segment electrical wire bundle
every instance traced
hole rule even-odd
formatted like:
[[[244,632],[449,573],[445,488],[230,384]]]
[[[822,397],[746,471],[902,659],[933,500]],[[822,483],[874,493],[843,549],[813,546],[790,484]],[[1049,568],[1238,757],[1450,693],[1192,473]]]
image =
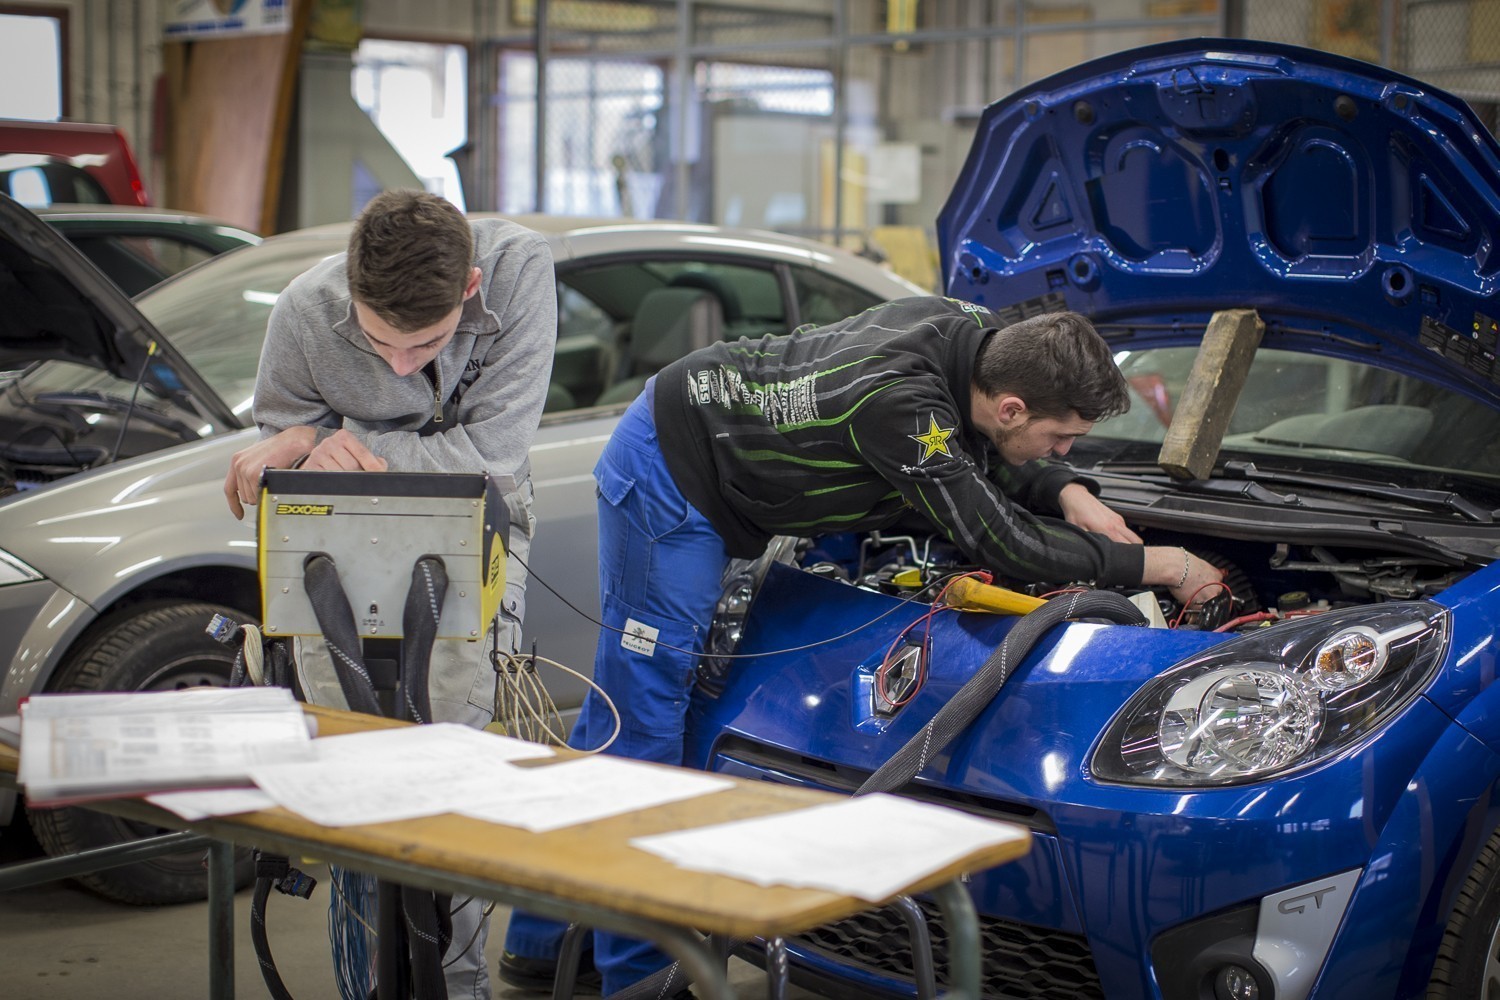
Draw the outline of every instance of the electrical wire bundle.
[[[377,881],[376,877],[330,865],[330,882],[332,889],[328,914],[328,923],[336,982],[341,1000],[368,1000],[375,986],[375,964],[377,937],[374,927],[377,904]]]
[[[508,736],[539,743],[561,745],[564,741],[562,718],[554,700],[537,672],[538,663],[571,672],[570,668],[551,660],[538,656],[534,647],[531,654],[526,656],[502,652],[497,644],[490,654],[491,663],[496,675],[493,719]]]

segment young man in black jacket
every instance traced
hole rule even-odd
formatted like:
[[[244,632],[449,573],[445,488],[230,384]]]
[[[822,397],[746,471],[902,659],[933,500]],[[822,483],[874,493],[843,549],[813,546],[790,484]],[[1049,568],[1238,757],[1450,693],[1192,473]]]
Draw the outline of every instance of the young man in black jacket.
[[[1017,581],[1167,586],[1181,602],[1221,576],[1217,569],[1180,548],[1148,546],[1065,465],[1046,463],[1102,419],[1128,409],[1128,389],[1107,345],[1086,319],[1075,313],[1043,314],[1000,329],[997,317],[978,305],[946,298],[920,297],[887,303],[828,326],[706,347],[664,368],[626,412],[594,470],[599,491],[600,585],[604,623],[593,674],[621,711],[622,730],[610,753],[680,765],[685,713],[696,657],[710,625],[727,559],[758,557],[773,536],[883,529],[916,512],[976,563]],[[665,957],[643,943],[599,933],[594,955],[608,996],[665,963]],[[500,976],[513,980],[548,969],[546,955],[555,954],[556,926],[523,915],[512,921]],[[614,721],[601,699],[591,692],[570,741],[579,748],[596,748],[608,738]]]

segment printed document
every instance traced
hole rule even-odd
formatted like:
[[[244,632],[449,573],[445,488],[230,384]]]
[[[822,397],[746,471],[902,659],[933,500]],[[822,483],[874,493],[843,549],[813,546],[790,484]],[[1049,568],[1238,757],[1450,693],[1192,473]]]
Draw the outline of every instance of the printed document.
[[[885,901],[926,876],[944,868],[980,848],[1030,838],[1025,827],[979,818],[956,810],[891,795],[875,794],[760,818],[632,839],[631,844],[689,869],[729,875],[759,884],[817,888],[873,902]]]
[[[182,691],[35,695],[22,702],[19,780],[31,805],[61,804],[174,789],[248,784],[249,767],[259,762],[308,759],[312,754],[308,720],[288,690],[276,688],[202,688]]]

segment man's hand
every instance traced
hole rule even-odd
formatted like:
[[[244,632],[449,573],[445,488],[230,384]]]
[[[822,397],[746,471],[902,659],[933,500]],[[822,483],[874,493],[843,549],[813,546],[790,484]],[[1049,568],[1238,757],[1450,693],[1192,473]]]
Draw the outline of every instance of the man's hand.
[[[314,447],[301,467],[307,470],[342,471],[361,471],[382,472],[387,470],[386,460],[374,454],[351,432],[340,429]]]
[[[1128,527],[1120,515],[1105,505],[1081,483],[1072,482],[1062,488],[1057,498],[1062,512],[1068,522],[1084,530],[1102,534],[1114,541],[1141,545],[1142,539]]]
[[[290,466],[312,449],[316,436],[316,429],[310,426],[300,426],[287,429],[235,453],[232,457],[224,485],[224,491],[229,508],[237,519],[243,519],[244,506],[256,504],[262,472],[267,468],[282,468]]]
[[[1197,601],[1205,600],[1220,593],[1222,584],[1223,573],[1217,568],[1182,548],[1152,546],[1145,549],[1145,564],[1144,585],[1165,585],[1178,602],[1185,605]]]

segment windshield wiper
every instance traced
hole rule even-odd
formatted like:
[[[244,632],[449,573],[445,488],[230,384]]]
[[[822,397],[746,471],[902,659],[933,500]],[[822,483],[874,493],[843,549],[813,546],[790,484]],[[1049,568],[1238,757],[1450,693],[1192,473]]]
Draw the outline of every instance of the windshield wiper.
[[[1225,461],[1215,469],[1214,478],[1202,480],[1172,481],[1178,489],[1191,492],[1235,495],[1270,504],[1298,506],[1304,501],[1294,492],[1277,493],[1261,484],[1270,483],[1280,486],[1301,486],[1332,492],[1401,503],[1427,511],[1455,513],[1472,523],[1495,524],[1495,511],[1481,506],[1452,491],[1402,487],[1380,483],[1259,469],[1253,462],[1240,460]],[[1166,479],[1166,473],[1154,464],[1104,462],[1094,466],[1101,471],[1155,473]]]
[[[151,406],[96,390],[69,390],[39,393],[27,401],[32,405],[46,403],[58,406],[85,406],[121,414],[123,423],[127,424],[133,419],[138,418],[183,436],[186,441],[198,438],[190,425],[179,418]]]
[[[1223,463],[1219,471],[1227,479],[1240,479],[1306,486],[1377,499],[1391,500],[1434,511],[1449,511],[1475,523],[1495,523],[1494,511],[1483,507],[1452,491],[1393,486],[1381,483],[1259,470],[1253,462],[1232,460]]]

